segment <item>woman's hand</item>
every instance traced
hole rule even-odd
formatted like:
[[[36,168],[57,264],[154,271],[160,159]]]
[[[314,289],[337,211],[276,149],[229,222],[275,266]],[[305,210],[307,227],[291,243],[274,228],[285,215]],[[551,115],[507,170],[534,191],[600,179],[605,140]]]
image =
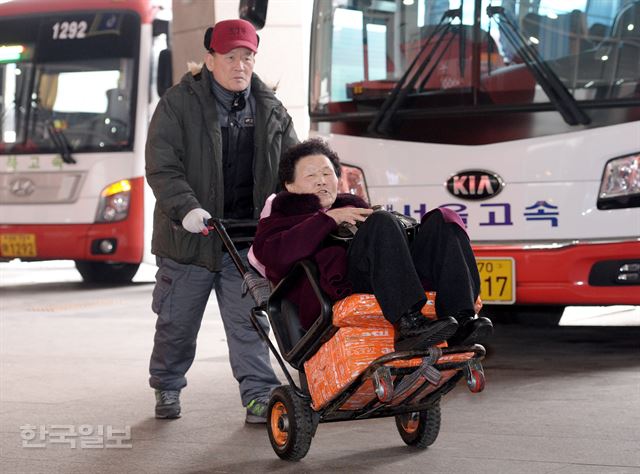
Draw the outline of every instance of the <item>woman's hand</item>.
[[[352,225],[356,225],[359,222],[364,222],[366,219],[373,211],[372,209],[349,207],[344,207],[340,208],[332,209],[325,213],[333,219],[339,225],[345,222]]]

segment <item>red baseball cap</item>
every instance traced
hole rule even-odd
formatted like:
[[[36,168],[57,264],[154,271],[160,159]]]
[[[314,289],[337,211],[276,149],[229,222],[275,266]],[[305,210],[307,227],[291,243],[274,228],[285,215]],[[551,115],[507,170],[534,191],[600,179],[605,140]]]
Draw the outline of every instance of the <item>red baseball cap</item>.
[[[233,49],[240,47],[244,47],[257,54],[259,39],[254,26],[250,22],[240,19],[233,19],[231,20],[224,20],[217,23],[212,28],[208,28],[205,34],[204,44],[207,49],[224,55]]]

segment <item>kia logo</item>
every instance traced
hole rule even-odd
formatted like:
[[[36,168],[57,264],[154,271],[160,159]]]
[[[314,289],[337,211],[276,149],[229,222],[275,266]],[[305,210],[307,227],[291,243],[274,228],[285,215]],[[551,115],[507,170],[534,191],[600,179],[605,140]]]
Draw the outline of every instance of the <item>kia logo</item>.
[[[34,193],[35,189],[35,183],[31,179],[25,178],[19,178],[12,180],[9,184],[9,190],[14,196],[21,197],[25,197],[29,196]]]
[[[447,190],[454,196],[461,199],[472,200],[480,200],[489,198],[498,194],[504,186],[502,178],[496,174],[485,170],[467,170],[458,173],[452,176],[447,180],[446,185]]]

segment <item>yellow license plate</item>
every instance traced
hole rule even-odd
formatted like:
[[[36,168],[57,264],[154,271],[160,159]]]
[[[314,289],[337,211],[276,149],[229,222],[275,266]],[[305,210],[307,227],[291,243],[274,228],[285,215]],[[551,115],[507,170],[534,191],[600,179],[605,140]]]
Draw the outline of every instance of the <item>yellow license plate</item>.
[[[482,258],[476,260],[480,276],[481,286],[480,295],[484,303],[513,304],[515,301],[515,290],[516,286],[515,269],[515,263],[513,258],[506,257],[488,259]]]
[[[0,252],[3,257],[33,257],[37,256],[36,238],[35,234],[0,234]]]

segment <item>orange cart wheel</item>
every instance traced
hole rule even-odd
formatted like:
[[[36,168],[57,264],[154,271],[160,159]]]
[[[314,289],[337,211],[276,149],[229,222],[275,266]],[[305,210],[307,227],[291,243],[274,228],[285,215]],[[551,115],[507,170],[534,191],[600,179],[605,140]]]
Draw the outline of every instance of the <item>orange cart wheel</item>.
[[[311,409],[308,403],[294,392],[292,387],[285,385],[277,388],[272,392],[268,408],[267,421],[267,430],[272,447],[279,457],[286,460],[295,461],[302,459],[308,452],[314,432]]]
[[[439,400],[433,407],[419,412],[413,412],[400,415],[396,415],[396,426],[401,437],[406,444],[420,449],[424,449],[433,444],[438,436],[440,430],[441,414]]]

